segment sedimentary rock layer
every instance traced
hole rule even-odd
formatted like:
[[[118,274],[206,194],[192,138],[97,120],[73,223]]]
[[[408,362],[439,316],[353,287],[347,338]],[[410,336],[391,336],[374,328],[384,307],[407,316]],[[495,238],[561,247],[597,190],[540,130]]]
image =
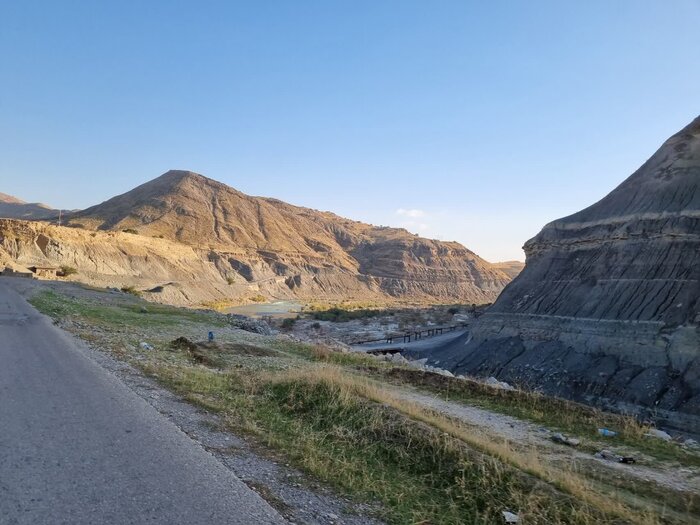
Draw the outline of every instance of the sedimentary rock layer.
[[[433,357],[455,371],[490,375],[566,397],[628,409],[644,409],[671,419],[676,425],[699,427],[700,405],[700,117],[665,143],[643,166],[602,200],[578,213],[546,225],[538,235],[526,243],[527,266],[476,325],[469,337],[436,353]]]

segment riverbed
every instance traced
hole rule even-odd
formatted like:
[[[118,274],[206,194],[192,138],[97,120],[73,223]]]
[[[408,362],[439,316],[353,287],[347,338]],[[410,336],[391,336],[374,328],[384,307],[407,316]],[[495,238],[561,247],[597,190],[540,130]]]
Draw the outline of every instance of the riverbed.
[[[266,317],[281,318],[279,319],[295,317],[302,311],[302,304],[294,301],[278,301],[269,303],[254,303],[227,308],[224,312],[256,318]]]

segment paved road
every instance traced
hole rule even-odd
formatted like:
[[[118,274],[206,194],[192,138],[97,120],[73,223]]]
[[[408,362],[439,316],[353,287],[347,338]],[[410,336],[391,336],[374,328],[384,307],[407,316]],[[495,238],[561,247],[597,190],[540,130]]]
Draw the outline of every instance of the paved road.
[[[386,350],[399,349],[410,352],[415,351],[429,350],[433,348],[451,343],[467,333],[469,329],[460,329],[433,336],[427,336],[423,338],[404,343],[401,337],[396,338],[393,343],[378,342],[374,343],[368,343],[357,345],[352,345],[352,348],[357,351],[365,351]]]
[[[75,342],[40,315],[0,278],[0,524],[13,524],[280,524],[285,522],[273,509],[226,468],[143,400],[88,357]]]

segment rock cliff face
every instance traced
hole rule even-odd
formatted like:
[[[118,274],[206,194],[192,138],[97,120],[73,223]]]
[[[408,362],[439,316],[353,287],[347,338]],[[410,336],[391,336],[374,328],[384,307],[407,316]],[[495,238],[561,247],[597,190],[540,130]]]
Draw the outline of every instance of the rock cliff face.
[[[376,227],[314,210],[293,206],[277,200],[248,196],[220,183],[189,171],[172,171],[129,192],[68,217],[69,229],[4,221],[0,225],[0,244],[16,261],[28,264],[47,263],[72,265],[95,284],[128,284],[150,288],[172,281],[178,284],[158,293],[158,299],[178,304],[196,304],[204,301],[245,299],[261,294],[266,297],[311,300],[390,301],[491,303],[510,280],[508,275],[458,243],[422,239],[402,229]]]
[[[699,429],[700,403],[700,117],[665,143],[642,167],[602,200],[578,213],[551,223],[525,245],[527,260],[525,269],[504,291],[495,304],[483,315],[468,338],[436,352],[432,357],[455,371],[496,376],[508,382],[524,384],[561,396],[632,410],[643,407],[679,425]]]

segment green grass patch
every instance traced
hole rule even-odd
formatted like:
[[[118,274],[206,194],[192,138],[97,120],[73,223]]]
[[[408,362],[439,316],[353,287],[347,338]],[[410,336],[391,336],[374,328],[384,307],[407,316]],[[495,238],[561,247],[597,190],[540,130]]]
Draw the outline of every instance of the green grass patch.
[[[200,323],[212,326],[226,326],[225,319],[204,312],[144,302],[136,300],[113,302],[71,298],[50,290],[43,290],[36,294],[30,299],[30,303],[41,312],[56,319],[60,319],[69,317],[80,318],[90,323],[117,328],[140,327],[174,327],[183,322],[194,323]],[[143,311],[145,305],[147,312]]]
[[[395,314],[394,310],[376,309],[346,309],[338,307],[332,307],[325,310],[315,311],[310,312],[310,315],[313,319],[321,321],[340,322],[346,322],[361,319],[368,319],[388,315],[390,316]]]

